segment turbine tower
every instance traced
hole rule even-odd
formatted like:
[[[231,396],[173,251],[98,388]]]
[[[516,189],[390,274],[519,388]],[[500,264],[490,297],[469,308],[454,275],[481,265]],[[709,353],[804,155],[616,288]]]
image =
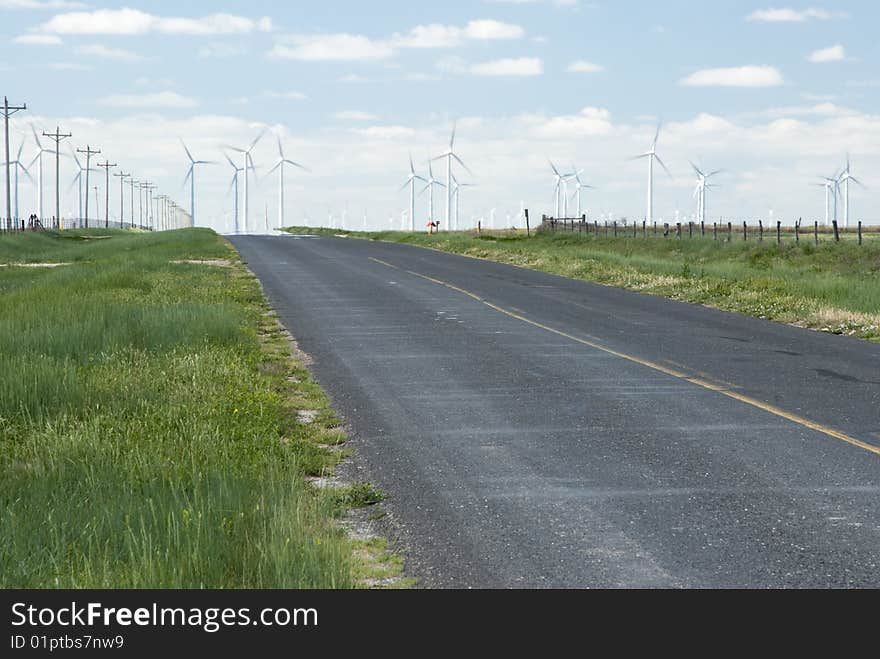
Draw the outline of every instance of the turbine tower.
[[[554,217],[559,218],[562,213],[562,198],[567,183],[566,182],[571,176],[567,174],[561,174],[553,162],[548,160],[554,174],[555,192],[555,212]]]
[[[434,220],[434,203],[433,190],[435,185],[442,187],[446,187],[440,180],[435,179],[432,168],[431,161],[428,161],[429,173],[429,179],[426,186],[419,195],[423,194],[427,190],[429,194],[428,207],[428,221],[430,222]]]
[[[581,194],[583,189],[594,189],[594,186],[588,185],[583,182],[580,177],[584,170],[577,170],[574,166],[572,171],[576,171],[572,178],[575,180],[576,188],[576,193],[577,212],[576,217],[580,218],[582,214]]]
[[[253,141],[247,149],[230,146],[224,147],[242,154],[243,156],[243,166],[242,170],[244,174],[243,207],[243,227],[245,234],[248,230],[249,214],[249,170],[255,170],[251,153],[268,129],[264,129]]]
[[[237,166],[231,158],[226,154],[223,155],[234,171],[233,177],[230,183],[229,191],[234,191],[234,204],[233,227],[233,232],[237,234],[239,231],[239,208],[238,204],[239,200],[239,188],[238,184],[239,180],[239,173],[243,171],[243,169]]]
[[[692,162],[690,162],[691,166],[698,177],[698,182],[693,196],[698,199],[698,221],[704,224],[706,216],[706,190],[715,187],[707,181],[718,174],[723,170],[717,170],[707,174],[702,171]]]
[[[33,125],[30,126],[38,149],[37,154],[28,166],[30,169],[34,164],[38,164],[37,176],[38,198],[38,215],[41,221],[44,219],[44,211],[43,202],[44,198],[43,189],[43,153],[54,154],[54,151],[44,148]]]
[[[184,187],[189,180],[191,188],[191,216],[194,223],[196,218],[195,207],[195,170],[198,165],[204,165],[217,164],[211,161],[196,160],[192,155],[181,137],[180,142],[183,147],[190,162],[190,167],[184,180]]]
[[[286,158],[283,151],[283,146],[279,135],[277,140],[279,155],[279,160],[273,168],[267,174],[272,174],[275,170],[279,170],[279,229],[284,228],[284,209],[285,205],[284,194],[284,165],[288,164],[304,170],[308,172],[308,168],[300,164]]]
[[[450,230],[451,212],[452,198],[451,200],[452,189],[452,160],[457,161],[467,172],[473,176],[471,171],[454,151],[454,144],[456,132],[456,124],[453,125],[448,151],[432,160],[439,160],[446,159],[446,196],[445,219],[446,230]]]
[[[22,141],[17,153],[15,160],[6,162],[7,167],[12,166],[14,169],[14,219],[16,220],[20,219],[19,210],[19,170],[24,171],[25,174],[33,183],[34,181],[28,169],[21,161],[22,152],[24,147],[24,141]]]
[[[662,125],[663,124],[659,123],[658,124],[650,151],[631,159],[636,160],[644,158],[648,158],[649,165],[648,172],[648,185],[647,204],[646,221],[649,226],[653,223],[654,192],[654,161],[656,160],[671,178],[673,177],[666,166],[657,154],[656,149]]]
[[[845,229],[849,228],[850,205],[849,201],[850,181],[864,188],[863,184],[851,174],[851,166],[849,153],[847,155],[846,164],[845,168],[839,178],[839,183],[843,185],[844,213],[844,227]]]
[[[460,183],[454,175],[452,176],[453,190],[455,216],[455,226],[459,227],[460,209],[460,189],[463,187],[474,187],[475,184],[467,183]]]
[[[410,165],[410,174],[407,180],[400,189],[402,192],[408,185],[410,189],[409,224],[411,232],[415,231],[415,189],[416,181],[429,182],[425,178],[415,173],[411,152],[409,157]]]

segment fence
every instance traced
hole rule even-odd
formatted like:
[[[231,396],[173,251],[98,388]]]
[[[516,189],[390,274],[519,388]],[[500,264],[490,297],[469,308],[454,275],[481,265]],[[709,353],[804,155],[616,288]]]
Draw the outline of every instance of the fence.
[[[129,222],[110,221],[107,225],[103,220],[99,221],[93,220],[89,221],[87,228],[85,220],[75,219],[62,219],[60,223],[53,217],[42,221],[38,219],[33,220],[15,219],[0,219],[0,235],[11,233],[18,233],[40,231],[49,229],[58,230],[69,230],[89,228],[136,229],[146,231],[153,231],[151,227],[139,225],[133,225]]]
[[[596,220],[588,221],[585,215],[578,218],[555,218],[544,215],[542,219],[541,230],[555,232],[566,232],[600,236],[646,238],[653,236],[679,239],[710,238],[716,241],[731,242],[735,240],[763,242],[767,240],[774,240],[780,245],[785,238],[794,237],[795,242],[812,241],[818,246],[821,236],[831,236],[835,242],[840,242],[846,235],[857,239],[859,245],[864,244],[866,236],[872,234],[880,235],[880,227],[866,227],[861,220],[854,229],[842,229],[835,220],[830,227],[820,227],[818,221],[805,228],[801,219],[792,227],[783,227],[782,221],[776,221],[774,225],[758,220],[757,224],[725,222],[713,222],[711,227],[706,223],[654,223],[649,227],[645,220],[641,224],[613,221],[600,223]]]

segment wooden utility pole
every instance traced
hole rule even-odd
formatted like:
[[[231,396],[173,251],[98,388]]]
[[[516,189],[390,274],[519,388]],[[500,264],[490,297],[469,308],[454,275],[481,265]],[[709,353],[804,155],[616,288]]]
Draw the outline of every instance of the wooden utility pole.
[[[70,134],[61,134],[60,127],[56,127],[56,132],[53,134],[43,131],[43,136],[52,138],[56,145],[55,153],[56,157],[56,206],[55,221],[58,227],[61,227],[60,200],[60,142],[73,136]]]
[[[114,174],[114,176],[119,178],[120,182],[120,228],[124,230],[124,183],[125,179],[130,177],[131,175],[127,173],[119,172]]]
[[[3,111],[5,127],[5,154],[6,200],[6,213],[7,223],[11,220],[12,211],[11,210],[11,189],[10,166],[9,118],[13,115],[20,111],[27,110],[26,104],[19,106],[10,106],[8,98],[4,97]]]
[[[117,166],[118,165],[109,163],[109,160],[105,160],[105,163],[98,163],[97,166],[105,169],[105,228],[109,228],[109,169]]]
[[[86,149],[77,149],[77,152],[86,155],[86,181],[85,187],[86,191],[85,200],[85,228],[89,228],[89,184],[90,162],[91,156],[100,154],[102,150],[92,150],[88,144]]]

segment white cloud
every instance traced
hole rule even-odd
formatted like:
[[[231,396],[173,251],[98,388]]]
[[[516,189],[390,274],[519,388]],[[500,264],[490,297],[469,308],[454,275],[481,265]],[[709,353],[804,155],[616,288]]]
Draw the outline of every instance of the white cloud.
[[[139,61],[145,59],[136,53],[123,49],[107,47],[101,44],[91,44],[82,46],[77,48],[78,53],[84,55],[98,57],[106,59],[113,59],[123,61]]]
[[[824,21],[839,18],[846,18],[848,15],[842,12],[830,12],[826,10],[814,8],[810,8],[803,10],[797,10],[790,8],[768,8],[770,9],[757,10],[748,15],[746,20],[752,22],[804,22],[812,20],[820,20]]]
[[[740,67],[706,69],[698,71],[681,80],[680,84],[684,86],[703,87],[752,87],[757,88],[778,86],[783,84],[784,80],[778,69],[770,66],[744,66]]]
[[[543,74],[543,64],[541,59],[535,58],[521,57],[523,58],[505,58],[472,65],[469,70],[472,74],[480,76],[521,77],[537,76]]]
[[[65,0],[0,0],[0,9],[9,10],[46,10],[51,9],[55,10],[64,9],[80,9],[88,6],[83,3]]]
[[[124,8],[117,10],[102,9],[90,12],[71,12],[57,15],[37,28],[37,32],[57,34],[98,35],[138,35],[153,33],[200,36],[215,35],[246,34],[254,32],[270,32],[273,28],[271,19],[266,17],[255,20],[239,16],[220,13],[198,18],[160,17],[136,9]]]
[[[25,34],[17,37],[13,39],[13,43],[24,45],[58,46],[62,44],[62,40],[56,35]]]
[[[609,135],[613,129],[610,112],[606,109],[593,107],[586,107],[578,115],[567,115],[550,117],[532,116],[526,116],[525,120],[533,129],[538,136],[549,138],[584,137]]]
[[[604,71],[604,67],[598,64],[583,60],[575,60],[567,67],[567,71],[571,73],[596,73]]]
[[[354,61],[387,59],[394,55],[394,48],[386,42],[373,40],[365,36],[345,33],[294,36],[289,38],[292,45],[276,44],[269,53],[270,58],[287,59],[306,61]]]
[[[353,129],[353,132],[364,137],[385,140],[394,140],[398,139],[409,138],[415,135],[415,131],[409,127],[393,125],[394,126],[373,126],[363,129]]]
[[[845,49],[843,45],[838,44],[827,48],[817,50],[811,53],[808,57],[808,61],[815,63],[825,63],[843,61],[846,59]]]
[[[265,91],[262,95],[267,98],[294,101],[301,101],[307,99],[306,95],[300,92],[292,91],[285,92],[269,91]]]
[[[374,115],[366,112],[350,110],[348,111],[341,111],[333,113],[333,118],[342,121],[373,121],[378,118]]]
[[[200,48],[197,55],[202,58],[227,58],[240,56],[247,53],[247,48],[240,44],[212,43]]]
[[[153,94],[133,95],[113,95],[100,99],[98,103],[105,106],[120,108],[156,108],[179,109],[193,108],[198,106],[198,101],[192,98],[183,96],[172,91],[165,91]]]
[[[518,39],[523,37],[525,33],[522,27],[516,25],[489,19],[469,21],[464,30],[464,34],[468,39],[481,40],[505,40]]]

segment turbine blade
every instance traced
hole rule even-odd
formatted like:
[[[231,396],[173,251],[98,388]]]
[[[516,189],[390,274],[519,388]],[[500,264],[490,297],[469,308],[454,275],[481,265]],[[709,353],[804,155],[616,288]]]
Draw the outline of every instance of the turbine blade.
[[[456,133],[456,131],[457,121],[454,121],[453,126],[450,142],[450,152],[452,152],[454,148],[454,144]]]
[[[240,153],[246,153],[246,150],[241,148],[236,147],[229,145],[221,145],[221,148],[227,149],[233,151]]]
[[[272,173],[279,169],[283,163],[285,161],[279,161],[278,163],[267,172],[267,175]]]
[[[411,174],[415,175],[414,165],[411,152],[409,154],[409,159],[411,171]]]
[[[257,144],[263,137],[268,131],[268,128],[264,128],[258,136],[254,140],[247,151],[249,153],[254,149]]]
[[[195,162],[195,161],[192,155],[182,138],[179,138],[180,142],[184,149],[187,155],[191,162]]]
[[[404,190],[411,185],[414,179],[410,178],[399,188],[398,192],[400,192]]]
[[[291,165],[292,165],[305,171],[310,171],[309,168],[303,165],[285,158],[284,162]]]
[[[561,176],[557,168],[554,164],[553,162],[548,159],[548,161],[554,173],[557,177]]]
[[[660,157],[655,154],[654,155],[654,156],[658,162],[670,178],[674,178],[673,176]]]
[[[30,125],[36,143],[41,152],[42,150],[43,152],[43,148],[39,138],[39,136],[33,124]]]
[[[452,156],[467,172],[473,176],[474,176],[473,172],[470,169],[457,155],[453,154]]]
[[[705,176],[703,172],[691,161],[687,161],[690,163],[693,169],[697,175],[702,177]]]
[[[653,145],[652,150],[654,150],[655,149],[658,142],[662,126],[662,121],[659,121],[657,127],[656,132],[654,137],[652,145]]]

